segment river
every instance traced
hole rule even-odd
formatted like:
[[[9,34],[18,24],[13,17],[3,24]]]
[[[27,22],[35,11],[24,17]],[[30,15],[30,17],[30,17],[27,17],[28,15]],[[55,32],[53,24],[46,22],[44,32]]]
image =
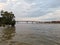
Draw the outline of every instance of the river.
[[[60,24],[21,24],[19,23],[14,26],[16,27],[0,27],[0,45],[60,45]]]

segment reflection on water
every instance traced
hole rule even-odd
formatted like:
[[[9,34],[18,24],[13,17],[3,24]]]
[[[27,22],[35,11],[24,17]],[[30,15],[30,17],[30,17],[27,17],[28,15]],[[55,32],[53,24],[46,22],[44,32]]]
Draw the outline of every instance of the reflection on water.
[[[16,27],[3,27],[5,28],[1,27],[0,28],[0,45],[60,45],[60,24],[16,24]]]
[[[14,38],[15,34],[15,27],[8,27],[4,28],[0,34],[0,42],[1,42],[12,39],[13,36]],[[0,29],[0,31],[1,31],[1,30]]]

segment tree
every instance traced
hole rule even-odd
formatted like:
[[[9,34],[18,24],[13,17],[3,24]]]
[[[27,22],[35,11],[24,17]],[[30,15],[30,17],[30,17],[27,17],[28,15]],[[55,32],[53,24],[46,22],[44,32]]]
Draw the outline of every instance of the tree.
[[[13,13],[14,12],[3,11],[2,9],[1,14],[3,22],[3,24],[8,25],[10,25],[14,26],[15,24],[15,18],[14,20],[15,17]]]

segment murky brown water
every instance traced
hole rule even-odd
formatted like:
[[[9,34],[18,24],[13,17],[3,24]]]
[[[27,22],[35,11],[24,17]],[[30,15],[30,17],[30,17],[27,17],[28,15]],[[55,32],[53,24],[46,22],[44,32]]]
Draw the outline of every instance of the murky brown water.
[[[4,27],[6,28],[0,27],[0,45],[60,45],[60,24],[16,24],[16,26],[14,27]]]

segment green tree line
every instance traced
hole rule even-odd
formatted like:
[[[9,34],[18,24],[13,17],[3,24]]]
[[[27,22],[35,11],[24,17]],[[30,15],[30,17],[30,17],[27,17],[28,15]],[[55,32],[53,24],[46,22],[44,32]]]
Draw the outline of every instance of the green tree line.
[[[15,26],[15,24],[16,20],[15,22],[15,17],[13,13],[14,12],[3,11],[2,9],[1,14],[2,17],[0,19],[0,25],[8,25]]]

